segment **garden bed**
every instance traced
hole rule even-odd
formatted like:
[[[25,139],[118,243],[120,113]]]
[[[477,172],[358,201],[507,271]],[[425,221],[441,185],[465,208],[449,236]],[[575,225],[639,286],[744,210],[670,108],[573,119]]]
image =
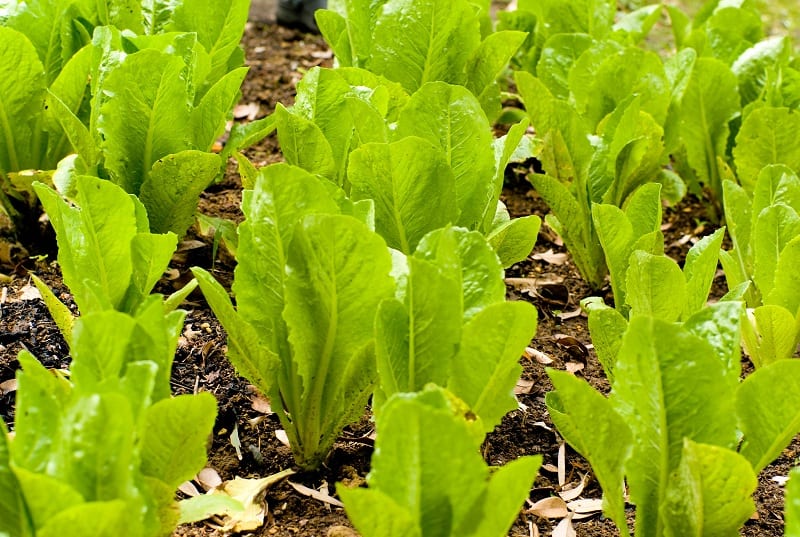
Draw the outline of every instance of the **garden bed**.
[[[524,372],[517,389],[520,409],[510,413],[482,445],[487,463],[498,466],[523,455],[542,454],[545,461],[530,497],[532,503],[559,491],[559,450],[561,442],[547,414],[543,396],[551,389],[545,366],[573,371],[604,392],[609,386],[591,347],[586,318],[579,312],[579,300],[591,294],[556,235],[544,226],[531,257],[507,270],[508,298],[532,302],[539,312],[539,327],[528,356],[521,358]],[[293,466],[291,451],[274,435],[280,424],[248,382],[237,376],[225,357],[226,345],[224,332],[197,291],[184,306],[189,311],[173,369],[172,386],[175,393],[212,392],[219,402],[219,412],[210,446],[208,466],[215,469],[222,478],[267,476]],[[15,357],[20,350],[28,349],[49,368],[68,368],[68,349],[41,300],[35,298],[27,277],[28,270],[42,277],[63,299],[69,296],[51,260],[31,257],[17,266],[4,285],[0,334],[0,414],[8,425],[13,420]],[[322,39],[275,26],[250,23],[244,40],[250,70],[236,114],[240,121],[261,117],[274,110],[276,103],[291,104],[295,82],[312,66],[332,64],[332,56]],[[350,535],[344,510],[298,492],[285,481],[268,491],[269,517],[264,526],[251,535],[295,536]],[[366,420],[346,430],[322,472],[292,476],[291,481],[316,489],[327,488],[332,496],[335,482],[360,483],[370,468],[372,423]],[[800,442],[797,438],[778,460],[761,473],[756,498],[758,510],[742,531],[742,535],[767,537],[783,535],[783,486],[772,478],[787,475],[800,456]],[[214,260],[212,240],[193,232],[182,244],[167,277],[157,290],[168,293],[190,279],[189,267],[200,266],[212,271],[223,284],[230,285],[234,263],[222,248]],[[714,229],[704,221],[704,207],[690,197],[676,207],[665,210],[663,226],[668,254],[681,263],[689,246]],[[210,188],[201,200],[200,211],[207,215],[242,220],[239,208],[241,184],[232,164],[223,182]],[[507,172],[503,197],[513,216],[546,213],[546,207],[523,178],[530,170],[520,164]],[[573,523],[578,536],[618,535],[614,525],[597,514]],[[549,535],[559,519],[544,520],[531,513],[521,515],[510,533],[516,536],[530,535],[535,524],[541,535]],[[259,167],[281,160],[274,135],[247,151],[247,157]],[[591,471],[587,463],[567,447],[563,469],[567,484],[575,484]],[[209,536],[219,534],[205,524],[178,528],[176,536]],[[589,479],[581,498],[598,499],[602,495],[595,481]],[[711,297],[720,298],[726,290],[724,277],[718,272]],[[234,433],[240,441],[239,454],[231,439]],[[43,251],[31,251],[33,256],[53,249],[42,244]]]

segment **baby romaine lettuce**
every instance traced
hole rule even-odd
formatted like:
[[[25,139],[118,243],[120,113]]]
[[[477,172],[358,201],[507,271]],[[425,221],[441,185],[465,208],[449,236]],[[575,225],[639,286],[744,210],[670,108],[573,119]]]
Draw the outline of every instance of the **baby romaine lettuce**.
[[[11,28],[0,27],[0,86],[0,114],[3,118],[0,122],[3,126],[0,130],[0,210],[9,216],[17,227],[24,228],[31,205],[36,201],[30,187],[32,181],[38,179],[36,173],[16,173],[25,170],[52,170],[70,150],[68,139],[58,122],[58,113],[44,103],[49,99],[59,99],[70,112],[79,116],[88,104],[87,84],[92,51],[87,47],[76,52],[49,78],[34,46],[25,35]]]
[[[493,119],[500,114],[500,92],[496,79],[527,36],[523,32],[508,30],[482,36],[482,23],[487,11],[487,5],[479,6],[471,0],[341,0],[330,3],[329,10],[318,11],[316,15],[321,32],[334,52],[340,65],[350,67],[360,67],[400,84],[411,94],[428,82],[441,81],[466,87],[473,93],[488,116]]]
[[[502,268],[495,254],[480,234],[460,228],[447,228],[435,231],[424,237],[415,253],[398,263],[393,273],[399,283],[395,298],[384,300],[379,307],[376,322],[376,356],[380,384],[373,403],[377,413],[386,399],[397,392],[416,392],[431,383],[446,387],[467,404],[472,412],[481,418],[486,432],[492,430],[502,417],[516,405],[512,392],[520,373],[519,356],[536,330],[536,310],[528,304],[505,302],[505,290],[502,279]]]
[[[146,210],[137,199],[109,181],[82,175],[75,180],[77,206],[71,205],[52,189],[40,183],[35,184],[34,188],[44,207],[55,230],[59,248],[58,259],[64,282],[69,288],[82,314],[115,309],[133,314],[148,301],[151,291],[166,269],[177,245],[177,238],[174,233],[150,234]],[[60,329],[68,340],[71,334],[72,314],[40,280],[34,279]],[[192,283],[177,293],[164,304],[167,310],[174,309],[197,284]]]
[[[552,211],[547,217],[548,224],[561,235],[583,277],[595,290],[603,286],[608,271],[597,229],[592,217],[593,204],[605,203],[621,207],[637,188],[661,175],[661,161],[664,156],[663,131],[648,113],[641,110],[641,99],[637,97],[626,99],[599,125],[596,135],[587,127],[586,121],[570,102],[555,97],[541,80],[525,72],[517,72],[515,78],[519,92],[525,103],[527,112],[541,141],[537,156],[541,163],[545,173],[529,175],[529,179]]]
[[[393,293],[394,283],[390,275],[391,257],[384,241],[363,222],[370,220],[370,211],[345,199],[336,186],[301,169],[282,164],[261,169],[255,179],[253,190],[245,190],[242,207],[247,219],[239,227],[238,263],[233,286],[238,308],[234,309],[226,292],[207,272],[194,268],[204,294],[229,335],[229,357],[237,369],[271,399],[286,430],[298,466],[314,469],[323,463],[343,427],[360,417],[376,382],[373,324],[379,303]]]
[[[410,96],[399,86],[360,68],[312,69],[298,86],[297,104],[290,110],[278,106],[275,121],[279,140],[287,162],[328,178],[340,186],[355,200],[375,200],[377,230],[391,247],[410,255],[421,238],[429,232],[451,224],[482,231],[506,266],[524,259],[530,252],[541,222],[535,215],[512,220],[499,200],[505,168],[524,138],[526,123],[516,124],[500,142],[493,139],[491,127],[476,98],[464,87],[438,82],[427,83]]]
[[[62,170],[66,177],[84,174],[106,177],[141,199],[148,211],[152,232],[171,231],[181,236],[192,223],[199,194],[221,171],[221,157],[210,152],[211,146],[222,131],[247,70],[243,67],[231,69],[215,81],[208,65],[213,61],[212,52],[206,51],[195,33],[173,33],[150,36],[128,36],[111,27],[98,27],[93,36],[94,60],[91,71],[92,87],[91,115],[86,125],[57,99],[52,99],[52,106],[59,112],[58,119],[80,157]]]
[[[22,351],[13,439],[9,437],[5,425],[0,423],[0,513],[0,532],[15,536],[42,537],[61,535],[122,535],[134,537],[157,537],[171,534],[179,518],[173,494],[178,485],[193,476],[205,463],[205,445],[214,422],[216,402],[209,393],[170,397],[169,372],[185,313],[178,311],[165,315],[160,298],[152,296],[136,317],[114,311],[86,314],[76,322],[71,345],[72,362],[70,379],[47,370],[31,355]]]
[[[623,535],[629,535],[623,509],[622,476],[624,472],[636,510],[636,536],[732,534],[755,510],[750,496],[757,486],[756,474],[775,458],[800,429],[800,410],[784,400],[784,390],[775,390],[776,382],[792,390],[800,380],[800,364],[785,360],[766,367],[739,383],[738,361],[723,358],[739,353],[737,338],[726,338],[724,353],[714,346],[721,342],[704,331],[703,323],[696,323],[692,328],[641,316],[632,319],[617,354],[611,394],[607,399],[596,393],[588,384],[565,372],[548,371],[556,390],[547,395],[547,402],[553,421],[570,444],[590,461],[604,490],[604,507]],[[736,449],[740,435],[745,439],[737,453]],[[733,310],[731,319],[738,321],[739,315]],[[769,407],[768,418],[764,418],[764,409]]]
[[[476,437],[450,396],[440,388],[433,386],[418,394],[397,394],[390,399],[377,419],[378,434],[367,489],[347,489],[340,484],[337,491],[343,500],[348,516],[358,531],[366,537],[448,536],[500,537],[506,535],[527,495],[541,461],[540,457],[522,457],[493,472],[483,461],[478,450],[482,435]]]
[[[750,309],[749,321],[744,326],[744,345],[756,368],[777,359],[790,358],[800,342],[800,297],[795,278],[797,263],[800,256],[800,180],[795,172],[783,165],[770,165],[762,169],[755,184],[752,199],[743,188],[730,181],[724,183],[724,204],[733,246],[731,250],[722,252],[720,257],[729,288],[748,287],[744,296]]]
[[[592,219],[605,255],[606,263],[609,269],[611,285],[616,306],[622,312],[627,312],[626,281],[631,256],[634,251],[640,250],[653,254],[663,254],[663,234],[660,229],[661,223],[661,207],[660,184],[649,184],[642,186],[631,195],[623,209],[611,204],[596,204],[592,206]]]
[[[786,537],[796,537],[800,536],[800,468],[794,468],[790,474],[790,479],[787,485],[786,496],[786,505],[785,512],[786,526],[785,533]]]

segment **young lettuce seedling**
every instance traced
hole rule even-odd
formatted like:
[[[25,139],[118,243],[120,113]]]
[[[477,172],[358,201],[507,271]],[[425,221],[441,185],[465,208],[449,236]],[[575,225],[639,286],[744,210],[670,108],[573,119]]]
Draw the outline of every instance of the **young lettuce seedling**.
[[[56,65],[44,65],[37,54],[37,48],[24,34],[12,28],[0,26],[0,98],[0,111],[4,118],[4,128],[0,129],[0,212],[8,216],[18,231],[23,232],[33,212],[32,206],[36,201],[30,186],[41,172],[20,174],[25,170],[54,170],[57,164],[70,150],[69,141],[57,120],[58,114],[51,108],[44,105],[47,97],[59,99],[73,114],[79,114],[88,102],[87,88],[91,57],[90,46],[68,53],[67,49],[48,52]],[[62,52],[69,60],[62,64]]]
[[[349,518],[364,537],[449,536],[499,537],[507,535],[529,490],[541,462],[541,457],[522,457],[493,472],[480,457],[479,447],[484,435],[475,433],[454,401],[454,397],[441,388],[431,385],[425,391],[414,394],[396,394],[386,404],[377,421],[378,434],[367,489],[346,489],[341,484],[337,487]]]
[[[569,443],[590,461],[604,491],[604,510],[624,535],[630,535],[624,511],[623,478],[627,481],[631,501],[636,507],[635,536],[658,537],[673,535],[726,535],[734,533],[755,510],[751,495],[757,484],[756,474],[774,459],[800,430],[800,409],[785,397],[786,390],[774,390],[779,384],[791,393],[800,388],[800,362],[785,360],[766,366],[739,383],[739,344],[737,338],[727,338],[723,352],[717,347],[721,342],[700,323],[695,329],[639,315],[632,319],[617,354],[611,394],[607,399],[571,374],[552,370],[548,372],[556,389],[547,395],[547,404],[553,421]],[[735,308],[727,312],[728,324],[737,324],[741,316]]]
[[[481,0],[345,0],[331,3],[330,10],[319,10],[316,16],[322,34],[333,50],[340,65],[346,67],[359,67],[401,84],[409,93],[414,93],[427,82],[438,81],[463,86],[475,95],[487,116],[494,120],[501,112],[501,94],[496,80],[527,36],[524,32],[510,31],[491,32],[491,24],[488,20],[489,2]]]
[[[253,182],[253,188],[244,192],[242,207],[247,219],[239,226],[238,262],[233,287],[238,309],[234,309],[227,293],[207,271],[193,269],[207,300],[229,335],[229,358],[240,373],[271,398],[289,438],[297,465],[310,470],[321,466],[343,427],[360,417],[376,383],[374,319],[380,302],[394,293],[394,283],[390,275],[392,259],[384,241],[367,226],[372,220],[371,203],[351,203],[335,185],[296,167],[280,164],[261,169]]]
[[[361,69],[344,68],[335,70],[313,69],[299,85],[297,102],[291,111],[279,106],[274,117],[282,150],[288,162],[325,177],[339,185],[355,200],[375,200],[377,230],[391,247],[410,255],[422,237],[429,232],[451,224],[479,231],[485,235],[506,267],[530,254],[541,220],[532,216],[511,220],[505,207],[499,200],[506,165],[515,157],[515,151],[528,140],[524,136],[527,122],[513,126],[506,137],[494,141],[490,125],[477,100],[465,87],[430,81],[410,96],[398,85]]]
[[[216,402],[209,393],[170,397],[169,372],[185,314],[180,310],[165,314],[160,298],[154,296],[147,299],[135,317],[115,311],[89,313],[76,321],[71,340],[72,365],[69,380],[44,368],[32,355],[23,351],[18,357],[23,369],[17,373],[18,387],[13,439],[0,421],[0,534],[22,537],[91,536],[167,537],[178,523],[178,511],[174,496],[176,488],[202,468],[206,459],[206,442],[215,420]]]
[[[778,359],[791,358],[800,342],[800,293],[795,278],[800,255],[800,179],[794,171],[783,165],[769,165],[760,172],[751,198],[742,187],[730,181],[724,183],[724,205],[733,246],[731,250],[722,252],[720,257],[729,287],[747,289],[743,296],[747,299],[749,321],[744,324],[744,345],[755,366],[759,367]]]
[[[529,175],[529,180],[552,210],[546,220],[563,239],[583,277],[595,289],[602,288],[608,269],[597,230],[592,218],[592,205],[602,203],[622,207],[630,195],[639,187],[662,175],[661,160],[664,155],[663,130],[648,113],[641,109],[641,99],[637,97],[626,99],[600,124],[597,136],[592,136],[584,119],[569,102],[554,97],[541,80],[525,72],[517,72],[516,79],[518,89],[526,104],[526,109],[542,143],[537,155],[546,173]]]
[[[445,386],[468,405],[471,411],[481,419],[488,433],[516,404],[512,391],[521,371],[518,358],[536,330],[536,309],[524,302],[506,302],[501,266],[495,254],[480,234],[460,228],[446,228],[431,233],[423,238],[414,254],[398,261],[393,274],[399,283],[395,298],[386,299],[379,306],[376,322],[376,353],[380,385],[372,402],[376,414],[381,412],[382,403],[395,393],[420,391],[429,383]]]
[[[60,172],[66,183],[62,189],[68,196],[74,194],[69,181],[76,175],[93,175],[107,178],[141,200],[147,210],[151,231],[158,233],[172,231],[181,237],[193,221],[199,195],[220,173],[222,159],[209,151],[223,128],[238,95],[239,87],[248,69],[241,67],[220,73],[215,51],[206,51],[197,33],[173,33],[151,36],[132,36],[112,27],[98,27],[93,35],[94,61],[91,71],[91,112],[87,124],[69,110],[61,100],[51,95],[49,103],[79,156],[63,164]]]
[[[175,233],[150,234],[146,210],[137,199],[109,181],[87,176],[79,176],[75,180],[77,206],[73,206],[52,189],[40,183],[35,184],[34,188],[41,201],[55,230],[59,248],[58,259],[64,282],[70,290],[81,314],[110,310],[122,311],[133,315],[148,301],[153,288],[165,271],[177,244]],[[64,336],[69,341],[74,320],[71,312],[42,281],[34,276],[34,281]],[[168,312],[174,310],[197,285],[192,282],[166,300],[162,307]]]

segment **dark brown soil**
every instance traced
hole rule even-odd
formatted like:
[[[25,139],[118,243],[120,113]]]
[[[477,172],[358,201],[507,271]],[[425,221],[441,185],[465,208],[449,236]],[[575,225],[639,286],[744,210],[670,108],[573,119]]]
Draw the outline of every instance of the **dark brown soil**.
[[[549,367],[574,369],[600,390],[608,391],[608,384],[592,349],[585,316],[579,313],[579,301],[591,292],[577,272],[555,234],[543,227],[534,252],[527,261],[509,268],[508,298],[531,301],[539,310],[539,330],[531,346],[540,358],[524,357],[519,410],[510,413],[484,443],[483,454],[490,464],[502,464],[523,455],[542,454],[545,462],[529,499],[533,502],[559,491],[557,472],[560,438],[554,431],[544,404],[544,395],[551,387],[541,357],[553,360]],[[185,306],[189,311],[173,369],[172,384],[175,393],[209,391],[216,396],[220,407],[207,464],[224,478],[267,476],[293,466],[290,450],[278,441],[274,432],[281,427],[275,415],[266,415],[252,408],[254,389],[236,374],[225,358],[226,344],[224,332],[199,295],[193,295]],[[8,385],[18,367],[16,353],[27,348],[49,368],[68,368],[68,350],[40,299],[20,300],[21,292],[28,282],[26,271],[34,271],[65,299],[69,298],[56,269],[45,260],[27,260],[16,268],[0,287],[5,289],[0,316],[0,414],[7,425],[13,421],[14,392]],[[316,65],[331,65],[331,57],[321,38],[269,25],[250,24],[244,41],[251,70],[243,90],[242,105],[251,105],[255,118],[273,111],[276,103],[291,104],[294,85],[306,70]],[[269,517],[264,527],[249,534],[259,536],[343,536],[349,524],[343,510],[299,494],[285,481],[268,492]],[[364,439],[372,430],[367,419],[347,430],[322,471],[292,476],[292,481],[317,489],[328,486],[332,494],[337,481],[357,481],[368,473],[371,447]],[[762,473],[756,498],[758,510],[740,533],[745,536],[776,537],[783,534],[783,489],[772,477],[785,476],[800,456],[800,441],[796,439],[779,460]],[[231,283],[233,259],[223,253],[212,259],[211,240],[193,235],[177,255],[169,278],[159,285],[164,293],[188,280],[189,266],[210,268],[221,281]],[[694,240],[713,230],[702,222],[703,206],[693,199],[665,212],[664,225],[668,254],[681,261]],[[223,182],[210,188],[201,201],[200,210],[205,214],[239,220],[240,182],[232,164]],[[546,213],[546,207],[524,179],[525,166],[509,172],[504,198],[514,216]],[[612,523],[597,515],[574,523],[578,536],[601,537],[619,535]],[[541,535],[550,535],[558,521],[521,514],[510,534],[516,536],[534,535],[531,525],[536,525]],[[258,167],[281,159],[274,135],[247,151],[247,155]],[[567,447],[566,454],[566,481],[572,484],[591,471],[587,463]],[[177,529],[175,536],[208,537],[221,534],[207,525],[197,524]],[[581,497],[600,498],[601,492],[592,479]],[[726,291],[723,277],[716,279],[713,295],[719,297]],[[235,430],[241,440],[241,460],[230,440]],[[610,300],[610,288],[600,292]]]

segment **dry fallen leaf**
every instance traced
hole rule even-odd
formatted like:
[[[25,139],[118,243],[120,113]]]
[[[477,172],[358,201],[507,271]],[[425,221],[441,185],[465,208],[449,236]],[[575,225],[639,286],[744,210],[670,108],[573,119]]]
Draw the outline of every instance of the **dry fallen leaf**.
[[[324,492],[307,487],[306,486],[289,481],[289,484],[299,493],[312,498],[337,507],[343,507],[342,502],[332,497],[328,494]]]
[[[550,365],[555,361],[543,352],[536,349],[530,347],[526,347],[525,351],[525,356],[536,361],[542,365]]]
[[[354,530],[346,526],[337,525],[329,527],[326,533],[326,537],[360,537],[358,533]]]
[[[559,497],[553,496],[537,501],[529,508],[525,510],[525,514],[531,514],[542,518],[546,518],[550,519],[555,518],[563,518],[569,515],[566,502]]]
[[[4,382],[0,383],[0,395],[5,395],[17,391],[17,381],[15,377]]]
[[[258,103],[252,102],[245,104],[240,104],[235,106],[233,114],[236,119],[247,119],[253,121],[259,115],[260,107]]]
[[[559,495],[564,501],[569,502],[574,500],[580,496],[585,487],[588,480],[588,474],[584,474],[580,482],[576,484],[568,484],[563,487],[558,493]]]
[[[288,469],[276,474],[260,479],[249,479],[237,478],[223,483],[220,487],[211,490],[208,494],[224,494],[239,501],[245,507],[242,512],[228,514],[222,517],[222,531],[235,532],[252,531],[262,526],[267,512],[267,506],[264,499],[267,489],[271,486],[294,474],[294,470]]]
[[[20,294],[17,300],[24,301],[35,300],[39,300],[42,298],[40,292],[35,286],[30,284],[27,284],[20,289]]]
[[[287,447],[291,447],[289,441],[288,436],[285,430],[281,429],[275,431],[275,435],[278,440],[285,446]]]
[[[558,484],[561,488],[566,484],[566,450],[565,444],[566,443],[562,442],[559,447],[557,459],[558,461]]]
[[[216,470],[212,468],[207,467],[198,472],[195,480],[207,491],[220,486],[223,482]]]
[[[514,394],[516,395],[525,394],[529,394],[534,384],[534,381],[520,378],[517,382],[514,388]]]
[[[597,513],[602,511],[602,499],[578,499],[568,503],[567,506],[569,510],[577,514],[589,515]]]
[[[543,253],[537,253],[532,256],[533,260],[540,260],[545,262],[549,264],[560,265],[565,264],[569,257],[567,253],[557,253],[550,249]]]
[[[264,414],[269,415],[274,413],[271,408],[271,404],[269,400],[263,396],[259,394],[253,394],[250,396],[251,404],[251,408],[255,411]]]
[[[572,524],[572,515],[568,515],[567,517],[562,519],[559,523],[554,529],[552,533],[552,537],[576,537],[576,532]]]
[[[183,483],[178,487],[179,491],[188,496],[191,497],[199,496],[201,493],[191,481],[187,481]]]

